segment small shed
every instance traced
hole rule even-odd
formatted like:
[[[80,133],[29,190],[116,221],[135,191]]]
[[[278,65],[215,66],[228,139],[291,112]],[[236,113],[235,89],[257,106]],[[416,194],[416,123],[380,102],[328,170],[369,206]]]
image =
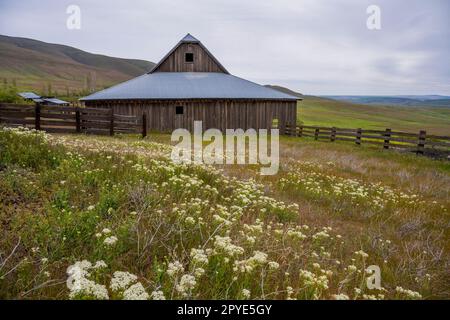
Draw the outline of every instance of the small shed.
[[[87,106],[91,107],[112,108],[115,113],[139,116],[146,112],[149,130],[169,132],[177,128],[185,128],[192,131],[194,121],[203,120],[203,129],[216,128],[221,130],[230,129],[271,129],[273,122],[277,123],[282,133],[287,125],[295,125],[296,119],[297,97],[280,92],[230,74],[199,40],[188,34],[169,51],[153,69],[143,75],[80,99]]]
[[[35,102],[35,103],[40,105],[57,106],[68,106],[69,102],[59,99],[52,97],[46,97],[40,96],[36,94],[33,92],[22,92],[17,94],[22,97],[24,100],[31,101]]]

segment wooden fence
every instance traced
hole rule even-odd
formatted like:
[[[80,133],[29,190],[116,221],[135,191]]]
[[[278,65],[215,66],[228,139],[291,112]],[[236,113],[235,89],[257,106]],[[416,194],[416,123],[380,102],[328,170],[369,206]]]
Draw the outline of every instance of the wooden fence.
[[[287,126],[286,131],[287,135],[299,137],[311,137],[317,140],[327,140],[332,142],[337,141],[347,141],[355,143],[356,145],[367,144],[379,145],[382,149],[403,149],[421,154],[426,152],[437,154],[450,154],[450,136],[427,135],[426,131],[422,130],[417,133],[413,133],[394,131],[388,128],[384,130],[355,129],[331,127],[309,126],[300,125],[295,127]]]
[[[145,114],[141,117],[114,114],[112,109],[88,108],[79,107],[27,105],[5,104],[0,104],[0,123],[11,127],[18,126],[22,126],[54,133],[84,133],[114,135],[114,133],[140,133],[145,137],[147,134],[147,123]]]

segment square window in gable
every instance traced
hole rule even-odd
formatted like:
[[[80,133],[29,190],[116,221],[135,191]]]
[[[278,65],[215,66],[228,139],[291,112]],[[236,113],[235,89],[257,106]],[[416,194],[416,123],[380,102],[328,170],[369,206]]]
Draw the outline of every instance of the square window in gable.
[[[194,61],[194,54],[192,53],[185,53],[185,62],[188,63],[193,63]]]
[[[182,115],[184,113],[184,109],[183,106],[176,106],[176,115]]]

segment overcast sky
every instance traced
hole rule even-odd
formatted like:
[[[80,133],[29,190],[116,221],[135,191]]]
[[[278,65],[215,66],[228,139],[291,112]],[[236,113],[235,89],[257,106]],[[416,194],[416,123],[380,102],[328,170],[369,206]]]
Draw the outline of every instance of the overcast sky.
[[[137,58],[158,62],[188,31],[200,40],[232,74],[263,84],[280,84],[306,94],[374,94],[378,95],[411,94],[439,94],[450,95],[450,1],[443,0],[215,0],[53,0],[0,0],[0,34],[25,37],[73,46],[91,52],[127,58]],[[66,10],[73,3],[81,8],[81,30],[69,30],[66,26],[67,15]],[[381,12],[381,30],[369,30],[366,25],[368,5],[379,5]]]

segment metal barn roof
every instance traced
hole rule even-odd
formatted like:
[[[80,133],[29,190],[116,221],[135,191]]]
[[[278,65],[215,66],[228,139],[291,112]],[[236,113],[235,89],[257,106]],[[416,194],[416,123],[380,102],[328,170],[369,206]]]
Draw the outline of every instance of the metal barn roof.
[[[25,99],[37,99],[42,97],[38,95],[33,92],[20,92],[22,93],[18,93],[18,95]]]
[[[246,99],[269,100],[298,100],[298,98],[260,85],[237,77],[229,74],[204,72],[157,72],[143,75],[80,99],[81,101],[99,100],[158,99],[156,100],[174,99],[179,100],[186,99]]]
[[[60,105],[67,105],[70,103],[66,101],[65,101],[55,98],[43,98],[43,101],[46,102],[53,104]]]

